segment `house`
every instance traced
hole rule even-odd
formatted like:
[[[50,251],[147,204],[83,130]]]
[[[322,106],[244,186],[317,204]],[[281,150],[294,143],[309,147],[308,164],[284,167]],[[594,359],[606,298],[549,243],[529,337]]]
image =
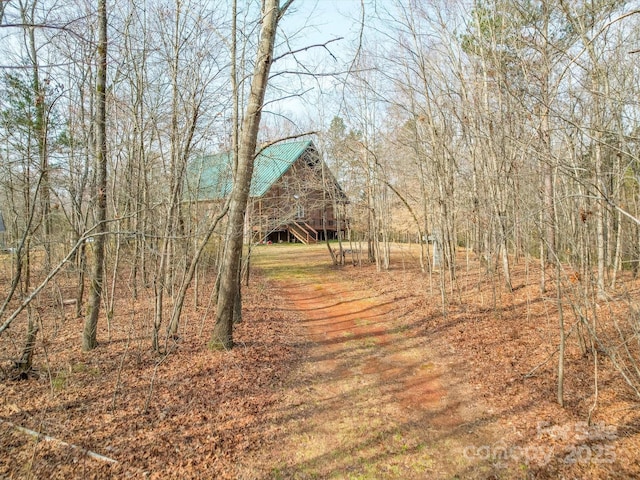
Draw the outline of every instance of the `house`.
[[[347,201],[345,194],[328,168],[311,140],[273,144],[260,150],[255,160],[246,219],[245,233],[257,242],[291,242],[314,243],[321,240],[337,238],[345,229],[345,221],[342,212]],[[230,194],[232,186],[232,158],[229,152],[200,158],[190,166],[188,190],[190,199],[199,202],[220,202]]]

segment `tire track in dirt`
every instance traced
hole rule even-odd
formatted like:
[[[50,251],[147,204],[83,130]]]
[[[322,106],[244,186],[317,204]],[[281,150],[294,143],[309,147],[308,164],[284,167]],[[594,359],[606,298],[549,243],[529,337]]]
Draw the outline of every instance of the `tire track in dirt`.
[[[265,452],[260,462],[269,469],[260,478],[354,478],[362,479],[399,478],[490,478],[495,467],[484,459],[465,455],[465,449],[490,443],[492,434],[471,389],[462,383],[455,370],[463,367],[442,352],[444,346],[430,345],[422,323],[428,320],[412,315],[412,298],[386,298],[367,286],[350,283],[340,270],[327,266],[327,253],[317,249],[306,252],[307,258],[300,258],[300,249],[283,250],[278,255],[278,264],[288,266],[290,275],[275,274],[265,259],[262,264],[265,273],[275,275],[277,279],[272,281],[273,294],[279,303],[272,308],[294,312],[298,319],[298,340],[305,345],[305,354],[283,390],[283,402],[274,414],[273,450]],[[246,478],[257,478],[247,473]]]

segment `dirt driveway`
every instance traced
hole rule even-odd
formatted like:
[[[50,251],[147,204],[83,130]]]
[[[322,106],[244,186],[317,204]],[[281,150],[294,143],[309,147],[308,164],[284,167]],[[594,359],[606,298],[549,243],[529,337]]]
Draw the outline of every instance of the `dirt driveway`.
[[[299,320],[295,342],[305,342],[306,353],[284,387],[284,402],[274,413],[273,448],[264,452],[260,463],[271,465],[267,478],[347,478],[351,479],[500,478],[505,472],[483,453],[498,440],[489,427],[483,407],[462,379],[465,366],[457,364],[447,345],[431,344],[425,327],[430,319],[415,313],[420,311],[419,298],[400,297],[391,291],[383,292],[348,274],[351,267],[332,267],[325,248],[301,248],[273,246],[277,253],[258,254],[256,264],[269,278],[273,308],[294,313]]]

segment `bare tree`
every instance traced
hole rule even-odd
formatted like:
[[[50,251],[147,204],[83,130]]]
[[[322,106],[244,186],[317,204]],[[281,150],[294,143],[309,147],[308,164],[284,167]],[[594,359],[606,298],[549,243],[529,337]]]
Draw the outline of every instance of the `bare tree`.
[[[245,113],[239,138],[238,163],[235,173],[234,183],[230,196],[225,255],[221,268],[220,287],[217,305],[216,322],[212,336],[212,347],[220,349],[230,349],[233,345],[233,337],[232,333],[234,316],[234,311],[241,306],[236,304],[236,299],[240,285],[238,273],[242,252],[244,232],[244,214],[247,206],[255,156],[258,132],[269,74],[273,59],[274,45],[279,21],[294,0],[287,0],[281,7],[278,0],[262,0],[262,25],[247,107]]]
[[[49,155],[51,146],[49,142],[56,124],[52,119],[56,102],[60,95],[60,88],[50,77],[43,78],[40,54],[44,50],[36,33],[40,4],[36,1],[19,1],[14,6],[13,13],[16,21],[14,28],[21,31],[22,42],[14,42],[16,52],[25,68],[3,75],[2,129],[6,147],[11,146],[11,151],[6,150],[5,193],[13,219],[10,223],[15,240],[15,257],[11,286],[0,310],[0,316],[5,312],[16,292],[26,297],[31,289],[34,276],[51,266],[51,208]],[[39,328],[36,310],[27,303],[27,330],[23,350],[16,364],[22,376],[31,370],[33,350]],[[32,247],[44,245],[45,255],[43,265],[33,262]],[[7,319],[4,323],[7,327],[11,322]],[[7,48],[7,56],[12,55]]]
[[[202,76],[201,64],[204,60],[192,45],[184,41],[191,37],[205,38],[197,23],[191,21],[190,16],[197,7],[189,2],[177,0],[170,10],[170,23],[167,27],[167,35],[163,37],[164,49],[169,75],[171,100],[167,135],[169,140],[168,165],[168,183],[169,197],[166,203],[166,218],[160,246],[157,272],[154,279],[155,301],[155,314],[153,340],[154,349],[159,349],[158,334],[163,320],[164,300],[165,294],[172,291],[178,262],[177,251],[184,251],[187,242],[176,242],[177,237],[184,237],[185,231],[182,211],[183,193],[187,162],[194,147],[195,138],[201,117],[203,105],[206,98],[207,86],[210,79]],[[178,318],[174,316],[168,330],[174,335],[177,330]],[[200,12],[198,18],[205,20],[206,12]],[[160,25],[166,25],[163,15],[160,15]]]
[[[96,236],[93,244],[94,254],[94,262],[91,281],[90,304],[85,320],[82,341],[83,350],[93,350],[97,345],[97,328],[103,289],[106,235],[108,230],[107,221],[107,153],[106,108],[107,52],[107,5],[106,0],[99,0],[97,12],[98,26],[97,63],[96,82],[96,112],[95,121],[96,149],[95,153],[96,175],[95,181],[96,187]]]

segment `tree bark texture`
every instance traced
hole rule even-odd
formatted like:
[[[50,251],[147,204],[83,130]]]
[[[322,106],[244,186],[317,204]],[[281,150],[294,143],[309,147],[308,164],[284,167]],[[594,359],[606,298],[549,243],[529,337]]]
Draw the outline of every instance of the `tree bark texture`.
[[[220,283],[216,314],[216,322],[211,341],[211,347],[215,349],[230,349],[233,345],[232,333],[234,316],[234,309],[241,308],[236,302],[236,296],[240,287],[238,270],[242,254],[245,214],[248,202],[258,134],[263,104],[271,66],[278,21],[291,1],[280,8],[278,0],[263,0],[262,24],[256,62],[249,95],[248,103],[242,125],[242,129],[239,139],[238,162],[233,186],[230,196],[227,230],[227,246],[221,268]]]
[[[107,228],[106,222],[107,204],[107,150],[106,127],[106,81],[107,59],[107,19],[106,0],[99,0],[98,5],[99,38],[98,45],[98,63],[96,89],[96,116],[95,121],[96,129],[96,219],[97,225],[94,246],[94,265],[91,282],[91,293],[89,310],[85,319],[82,343],[83,351],[93,350],[97,345],[97,326],[103,287],[105,243]]]

